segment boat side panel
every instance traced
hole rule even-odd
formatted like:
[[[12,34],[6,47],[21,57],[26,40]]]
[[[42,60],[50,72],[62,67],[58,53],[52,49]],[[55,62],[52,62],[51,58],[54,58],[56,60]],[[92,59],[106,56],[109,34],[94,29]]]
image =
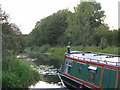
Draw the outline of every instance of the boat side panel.
[[[119,72],[118,81],[117,85],[117,89],[118,87],[119,89],[120,90],[120,70]]]
[[[88,75],[87,76],[88,72],[88,68],[87,70],[88,66],[87,64],[83,64],[75,62],[73,62],[72,71],[71,70],[71,75],[81,80],[86,81],[87,81],[87,77]]]
[[[110,78],[109,82],[110,80],[109,84],[109,88],[114,88],[115,86],[116,79],[117,71],[111,70],[110,71]]]
[[[94,85],[99,86],[101,75],[102,68],[101,67],[97,67],[97,71],[95,77],[96,78],[94,84]]]
[[[90,65],[83,63],[78,62],[68,59],[66,59],[64,64],[63,67],[62,72],[65,73],[65,69],[66,67],[66,61],[72,61],[72,65],[71,72],[69,73],[70,74],[66,73],[67,74],[76,78],[83,81],[90,83],[91,85],[95,85],[95,86],[99,87],[101,75],[102,67],[96,66],[97,68],[97,72],[95,76],[95,78],[96,78],[94,83],[89,81],[88,78],[89,75],[88,68]],[[103,75],[102,79],[101,88],[114,88],[115,87],[115,83],[117,72],[116,70],[112,70],[110,69],[104,68]],[[120,73],[119,71],[118,84],[117,82],[117,87],[120,88]],[[79,69],[81,68],[81,70],[79,73]]]
[[[78,69],[78,66],[76,62],[73,62],[72,68],[71,71],[71,76],[78,77],[78,71],[77,73]]]
[[[70,60],[66,58],[63,65],[62,72],[68,74],[68,65],[66,65],[66,62],[68,64],[70,62],[72,63],[72,66],[73,66],[73,63],[72,62],[74,61]],[[71,73],[72,70],[70,70],[69,76]],[[72,69],[72,68],[71,69]]]
[[[89,74],[88,69],[88,68],[90,65],[76,62],[73,61],[73,63],[70,75],[75,77],[81,80],[89,83],[99,87],[100,80],[102,68],[98,67],[97,68],[96,74],[95,77],[95,82],[90,82],[88,79]],[[78,70],[81,69],[81,71]]]
[[[101,88],[114,88],[115,84],[116,77],[117,71],[104,68],[104,70],[102,82]]]
[[[102,81],[101,88],[108,88],[108,84],[109,80],[108,81],[109,77],[109,70],[108,69],[104,69],[103,77]]]
[[[63,71],[65,74],[66,63],[68,60],[69,59],[65,59],[62,69],[62,73]]]
[[[64,72],[65,68],[65,65],[66,61],[64,61],[64,64],[63,64],[61,72]]]

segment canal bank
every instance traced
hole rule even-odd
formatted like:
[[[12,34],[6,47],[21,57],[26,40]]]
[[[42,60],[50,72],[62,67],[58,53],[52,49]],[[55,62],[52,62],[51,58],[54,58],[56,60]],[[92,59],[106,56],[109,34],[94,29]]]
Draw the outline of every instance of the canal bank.
[[[30,62],[32,64],[30,65],[34,70],[38,71],[41,77],[40,76],[40,81],[38,82],[34,85],[29,86],[29,88],[64,88],[61,83],[61,80],[59,78],[57,72],[58,74],[58,70],[62,62],[62,60],[54,59],[49,57],[49,55],[36,53],[30,52],[32,53],[29,53],[17,56],[19,58],[24,58],[25,60]]]

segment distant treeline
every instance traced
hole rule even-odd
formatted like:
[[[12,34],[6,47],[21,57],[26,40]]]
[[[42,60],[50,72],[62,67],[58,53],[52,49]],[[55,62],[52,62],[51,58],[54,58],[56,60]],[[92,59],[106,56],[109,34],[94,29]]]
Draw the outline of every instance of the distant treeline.
[[[60,46],[73,45],[78,46],[76,45],[87,46],[100,46],[101,48],[105,48],[108,46],[120,46],[120,40],[118,36],[120,36],[120,29],[118,30],[109,30],[109,29],[108,25],[104,23],[105,16],[104,12],[106,11],[101,10],[101,6],[100,3],[96,2],[81,2],[78,6],[74,8],[74,12],[72,12],[67,9],[58,11],[58,12],[51,15],[37,22],[35,27],[29,35],[27,36],[28,40],[28,46],[32,46],[34,45],[41,46],[45,44],[49,44],[52,46],[56,46],[56,45]]]

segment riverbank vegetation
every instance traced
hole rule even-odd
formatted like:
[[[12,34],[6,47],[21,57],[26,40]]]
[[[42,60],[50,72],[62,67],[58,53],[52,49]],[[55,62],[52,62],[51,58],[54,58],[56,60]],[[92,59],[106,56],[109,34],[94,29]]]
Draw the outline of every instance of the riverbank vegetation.
[[[101,49],[101,47],[89,46],[83,47],[85,46],[71,46],[71,49],[69,50],[74,51],[81,51],[88,52],[89,51],[101,53],[102,52],[103,53],[110,54],[114,54],[119,55],[120,54],[120,50],[119,52],[120,48],[116,47],[117,46],[110,47],[104,48],[106,49]],[[52,58],[54,58],[62,60],[64,59],[64,55],[67,51],[67,47],[51,47],[53,48],[49,48],[46,52],[47,53],[51,53],[50,56]]]
[[[66,9],[67,10],[61,10],[37,22],[35,27],[32,32],[28,35],[29,39],[29,41],[28,46],[32,46],[34,45],[41,46],[45,44],[48,44],[52,46],[65,46],[69,44],[69,45],[78,46],[85,46],[83,47],[90,46],[97,46],[102,48],[100,49],[103,49],[107,47],[111,47],[114,46],[119,47],[120,45],[119,40],[120,40],[118,36],[120,36],[120,29],[118,30],[110,30],[108,25],[104,23],[105,15],[103,10],[101,10],[101,6],[100,3],[94,2],[82,2],[76,7],[75,8],[75,12],[72,12]]]
[[[2,69],[3,67],[2,74],[2,87],[5,88],[27,88],[33,84],[34,84],[40,80],[40,76],[39,73],[31,68],[30,65],[26,64],[28,63],[24,61],[26,60],[18,59],[14,58],[16,57],[11,56],[7,56],[6,60],[4,62],[3,60],[3,65]]]
[[[67,9],[61,10],[49,16],[44,18],[36,23],[35,27],[29,35],[27,35],[28,42],[28,46],[30,47],[34,46],[38,46],[39,49],[40,47],[45,45],[48,44],[52,47],[57,47],[55,46],[62,47],[63,47],[63,49],[61,48],[53,49],[49,49],[48,52],[51,51],[57,50],[57,52],[55,54],[64,52],[64,47],[66,47],[68,45],[72,46],[72,47],[77,49],[75,50],[86,51],[93,51],[97,52],[106,53],[120,54],[119,50],[120,46],[120,29],[116,29],[110,30],[109,26],[105,23],[104,22],[105,16],[106,18],[105,11],[103,10],[101,10],[101,4],[97,2],[81,2],[74,8],[74,12],[72,12]]]
[[[34,71],[24,60],[18,59],[17,60],[16,55],[18,55],[24,51],[25,48],[31,55],[30,56],[34,58],[34,52],[39,56],[38,54],[43,53],[50,53],[53,58],[63,59],[64,57],[64,53],[68,51],[66,51],[66,46],[69,45],[71,46],[71,50],[86,51],[100,52],[102,53],[119,54],[120,56],[120,50],[119,52],[120,46],[120,29],[118,29],[110,30],[109,26],[105,23],[104,24],[105,15],[105,11],[101,10],[101,6],[100,3],[96,2],[81,2],[75,7],[74,8],[74,12],[69,11],[68,9],[61,10],[47,17],[46,17],[39,21],[37,21],[35,27],[30,34],[26,35],[22,35],[17,25],[9,22],[9,16],[5,13],[4,12],[0,13],[0,17],[2,25],[2,35],[0,31],[0,33],[2,36],[2,77],[3,83],[2,81],[3,88],[13,87],[18,88],[23,87],[27,87],[32,84],[33,84],[38,80],[40,76],[39,76],[38,72]],[[2,11],[1,9],[0,7],[0,11]]]
[[[45,53],[51,46],[48,44],[47,44],[40,46],[40,47],[36,45],[29,47],[26,48],[26,50],[28,53],[32,52],[39,53],[37,54]]]
[[[39,73],[31,68],[29,64],[23,59],[17,59],[16,56],[21,53],[22,53],[24,49],[26,46],[26,40],[22,34],[19,29],[16,25],[17,24],[10,23],[9,21],[9,17],[5,12],[1,12],[3,13],[0,13],[0,18],[2,21],[0,23],[2,23],[2,34],[0,30],[0,35],[2,35],[2,41],[1,39],[2,45],[2,88],[27,88],[33,84],[35,84],[40,78],[40,77]],[[2,11],[1,9],[0,7],[0,11]]]

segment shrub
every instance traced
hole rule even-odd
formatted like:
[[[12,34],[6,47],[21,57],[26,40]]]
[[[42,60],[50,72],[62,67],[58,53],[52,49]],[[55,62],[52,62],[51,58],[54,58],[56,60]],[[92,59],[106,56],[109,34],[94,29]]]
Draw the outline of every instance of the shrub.
[[[25,61],[21,59],[17,59],[14,57],[15,58],[11,57],[8,57],[7,64],[4,60],[3,63],[5,64],[3,64],[2,79],[2,87],[5,88],[26,88],[31,85],[34,84],[39,80],[40,80],[40,76],[38,72],[32,69]],[[3,67],[6,66],[8,67]]]

